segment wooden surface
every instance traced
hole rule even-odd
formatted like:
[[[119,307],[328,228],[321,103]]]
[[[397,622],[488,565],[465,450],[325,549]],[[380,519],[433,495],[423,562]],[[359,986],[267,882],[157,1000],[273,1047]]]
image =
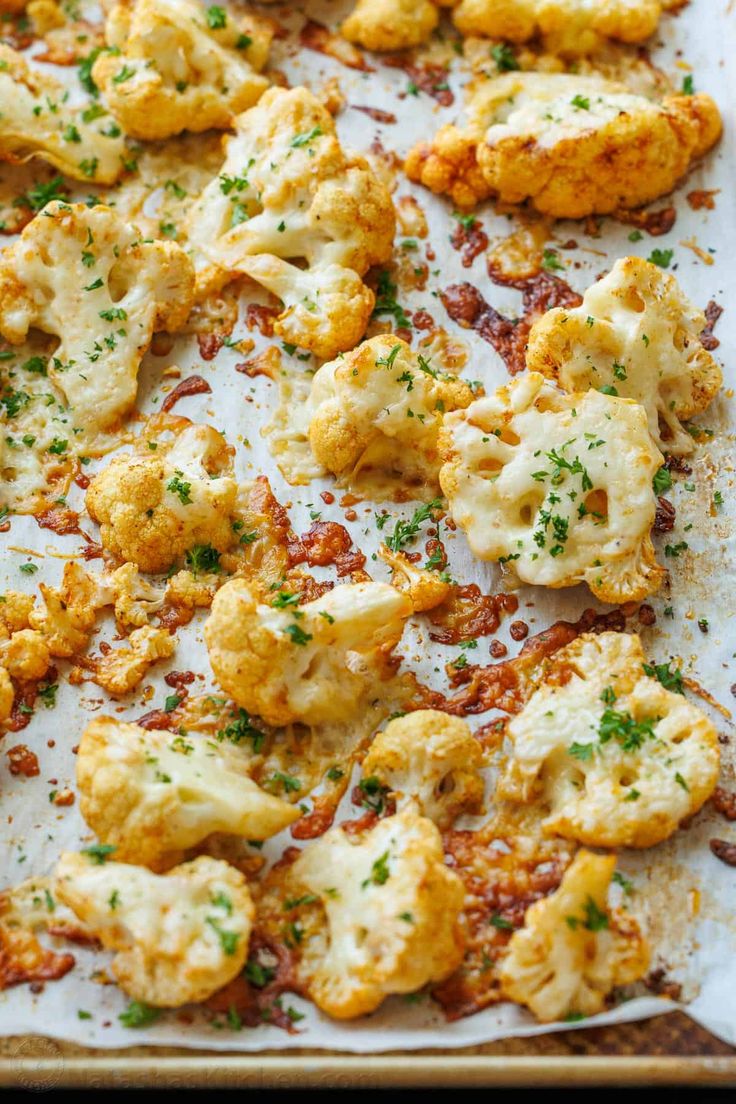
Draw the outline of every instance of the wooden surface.
[[[699,1027],[684,1014],[677,1012],[641,1022],[552,1034],[528,1039],[510,1039],[468,1048],[354,1056],[313,1050],[267,1051],[253,1055],[222,1054],[217,1052],[138,1046],[123,1050],[95,1050],[37,1037],[0,1039],[0,1085],[14,1085],[38,1090],[73,1085],[126,1087],[154,1084],[163,1087],[246,1085],[250,1086],[303,1087],[401,1085],[458,1085],[511,1084],[515,1085],[602,1084],[736,1084],[736,1050]]]

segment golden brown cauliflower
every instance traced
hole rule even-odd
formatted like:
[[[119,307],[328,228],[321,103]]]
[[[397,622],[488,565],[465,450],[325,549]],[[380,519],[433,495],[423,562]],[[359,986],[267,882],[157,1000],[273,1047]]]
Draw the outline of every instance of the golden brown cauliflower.
[[[172,441],[158,440],[151,443],[146,435],[138,440],[137,452],[118,456],[92,480],[86,495],[87,508],[92,518],[100,523],[102,546],[118,559],[132,562],[146,572],[164,572],[195,546],[209,546],[217,552],[225,552],[237,538],[231,526],[238,490],[233,474],[233,451],[212,426],[189,424]]]
[[[111,574],[108,581],[114,595],[114,611],[117,625],[123,632],[149,624],[149,618],[162,609],[165,602],[165,592],[155,587],[142,578],[136,565],[131,562],[126,562]]]
[[[437,449],[438,436],[444,412],[467,407],[473,401],[471,386],[453,375],[434,368],[427,358],[413,352],[405,342],[388,333],[367,340],[350,352],[322,366],[314,376],[309,402],[309,442],[315,458],[324,468],[338,476],[340,483],[357,489],[368,484],[373,498],[389,497],[400,486],[411,486],[412,492],[431,498],[436,494],[440,460]]]
[[[409,154],[405,166],[408,176],[438,193],[448,193],[458,207],[468,208],[491,195],[508,204],[529,201],[539,212],[559,218],[579,218],[639,206],[670,192],[695,160],[715,144],[722,130],[719,109],[708,95],[671,96],[658,103],[627,91],[626,87],[594,76],[553,73],[513,72],[483,82],[467,106],[468,126],[461,129],[449,124],[439,130],[431,144],[419,143]]]
[[[430,0],[358,0],[355,8],[341,26],[341,32],[348,40],[375,51],[399,50],[419,45],[427,40],[437,25],[439,18],[437,5]]]
[[[77,563],[69,562],[65,564],[61,587],[51,587],[42,582],[38,586],[44,605],[29,611],[28,622],[30,628],[37,631],[43,639],[51,655],[55,657],[70,658],[86,649],[95,623],[97,612],[112,602],[112,595],[101,577],[87,572]]]
[[[390,993],[408,993],[447,976],[461,962],[463,947],[458,921],[465,897],[461,880],[444,865],[441,836],[431,821],[419,816],[415,808],[408,807],[398,814],[381,820],[360,838],[339,828],[332,829],[304,850],[292,868],[294,882],[306,891],[319,897],[324,911],[321,924],[309,932],[302,945],[298,972],[309,996],[320,1009],[336,1019],[350,1019],[374,1011]]]
[[[14,632],[8,640],[0,644],[0,663],[10,677],[20,680],[39,680],[45,675],[50,665],[51,659],[48,644],[42,634],[32,629],[28,628]]]
[[[661,0],[548,0],[459,0],[452,15],[455,23],[463,35],[479,35],[515,42],[524,42],[538,34],[542,35],[545,50],[550,53],[572,57],[597,52],[609,38],[629,43],[642,42],[656,31],[662,9]]]
[[[162,1007],[175,1007],[191,1002],[201,1002],[239,974],[246,961],[254,909],[245,878],[239,871],[222,861],[203,856],[174,868],[164,875],[157,875],[142,867],[106,860],[96,847],[84,853],[63,853],[55,870],[55,894],[93,933],[106,949],[116,951],[111,970],[121,988],[135,1000]]]
[[[315,725],[349,718],[375,682],[384,655],[398,643],[412,608],[410,599],[386,583],[344,584],[305,604],[285,589],[274,593],[269,605],[263,604],[245,580],[234,579],[225,584],[215,596],[204,634],[214,674],[225,691],[243,708],[276,726],[298,721]]]
[[[105,27],[106,42],[116,52],[102,51],[93,65],[92,78],[104,93],[109,108],[129,135],[144,140],[164,139],[186,130],[195,131],[228,127],[233,116],[253,105],[268,87],[268,80],[258,72],[266,62],[272,32],[262,22],[215,7],[206,9],[190,0],[135,0],[134,4],[122,3],[112,8]]]
[[[99,438],[119,424],[135,403],[138,367],[156,329],[176,329],[184,323],[192,304],[194,278],[191,262],[178,244],[169,241],[140,242],[136,229],[124,223],[112,209],[103,205],[68,204],[56,201],[48,204],[25,228],[19,240],[5,250],[0,259],[0,333],[9,342],[20,345],[32,327],[59,338],[59,344],[47,367],[48,376],[64,395],[76,429],[62,445],[89,453],[100,447]]]
[[[390,721],[386,728],[376,736],[362,764],[363,778],[374,778],[403,804],[415,802],[421,815],[431,819],[441,830],[450,827],[456,818],[464,812],[478,812],[483,797],[484,783],[479,771],[483,761],[480,746],[465,721],[436,710],[419,710]]]
[[[452,584],[447,581],[447,577],[433,569],[428,569],[411,562],[403,552],[392,552],[386,545],[380,544],[377,555],[392,569],[391,585],[407,595],[411,601],[414,612],[423,612],[438,606],[449,596]]]
[[[371,265],[385,262],[391,255],[396,218],[387,189],[362,158],[345,155],[339,143],[331,115],[310,91],[300,87],[288,90],[271,88],[252,109],[234,120],[236,135],[226,140],[226,159],[219,177],[209,184],[190,211],[187,233],[190,241],[216,266],[231,273],[244,273],[281,298],[285,308],[275,324],[276,334],[327,359],[355,345],[362,336],[374,305],[374,295],[360,279]]]
[[[661,842],[698,811],[716,787],[720,758],[717,732],[706,716],[680,693],[666,688],[656,677],[657,668],[647,664],[638,636],[608,631],[599,635],[585,634],[555,654],[539,686],[506,729],[514,749],[497,786],[496,796],[523,803],[540,802],[544,810],[543,828],[546,833],[573,839],[593,847],[649,847]]]
[[[98,658],[94,664],[93,681],[113,695],[124,695],[138,686],[150,668],[158,662],[171,657],[176,649],[176,637],[171,635],[166,628],[156,628],[146,625],[132,631],[124,647],[112,650]]]
[[[530,373],[497,390],[495,394],[475,401],[467,410],[446,416],[439,445],[445,460],[439,478],[455,521],[466,533],[472,551],[478,558],[505,563],[523,582],[557,588],[585,582],[600,600],[614,603],[639,600],[657,590],[666,572],[656,562],[650,534],[657,505],[651,481],[664,460],[650,439],[644,408],[630,400],[590,391],[572,396],[558,391],[538,373]]]
[[[87,726],[80,742],[76,765],[76,775],[82,816],[102,843],[116,845],[115,859],[161,869],[182,860],[183,853],[217,832],[255,840],[266,839],[285,828],[301,815],[299,809],[260,789],[248,774],[248,755],[228,742],[218,743],[195,734],[177,735],[167,730],[149,730],[108,717],[98,717]]]
[[[617,863],[614,855],[604,856],[581,849],[568,869],[558,889],[550,896],[536,902],[526,911],[524,927],[512,935],[500,974],[502,993],[510,1000],[527,1006],[540,1021],[548,1022],[576,1015],[589,1016],[603,1011],[607,997],[614,988],[634,982],[644,976],[649,964],[649,949],[636,921],[628,913],[609,911],[606,895]]]
[[[89,123],[84,121],[82,108],[73,108],[66,103],[64,87],[37,68],[31,69],[19,53],[0,43],[0,102],[3,106],[0,115],[0,161],[24,161],[38,156],[75,179],[88,183],[113,184],[122,173],[125,150],[124,140],[118,128],[110,130],[109,120],[99,119]]]
[[[648,261],[635,257],[620,258],[608,275],[587,289],[580,307],[551,309],[534,324],[529,337],[526,366],[554,379],[565,391],[580,392],[592,387],[635,400],[646,409],[651,436],[661,451],[684,456],[693,451],[694,441],[681,422],[706,409],[722,385],[722,371],[712,356],[703,346],[699,337],[706,324],[705,315],[686,298],[675,278]]]

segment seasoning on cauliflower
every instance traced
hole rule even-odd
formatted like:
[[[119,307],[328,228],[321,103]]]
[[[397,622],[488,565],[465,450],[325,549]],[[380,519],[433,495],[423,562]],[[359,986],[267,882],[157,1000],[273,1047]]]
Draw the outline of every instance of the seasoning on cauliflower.
[[[478,772],[482,764],[482,752],[465,721],[436,710],[419,710],[390,721],[386,728],[375,737],[362,766],[363,778],[375,778],[403,803],[415,801],[421,815],[430,819],[441,829],[447,829],[462,812],[478,812],[484,792],[483,780]]]
[[[593,388],[636,400],[646,409],[651,437],[662,451],[685,456],[693,451],[694,441],[681,422],[706,409],[722,385],[722,371],[712,356],[703,346],[699,337],[706,324],[705,315],[686,298],[675,278],[641,257],[620,258],[609,274],[586,290],[581,307],[571,309],[559,308],[548,311],[533,326],[529,338],[526,366],[555,380],[565,391],[578,392]]]
[[[213,672],[224,690],[243,708],[276,726],[298,721],[315,725],[349,718],[381,672],[381,662],[401,638],[405,619],[413,613],[410,599],[388,584],[370,582],[337,586],[315,600],[300,605],[298,596],[285,590],[273,591],[269,606],[258,601],[257,594],[245,580],[234,579],[225,584],[216,594],[204,632]]]
[[[191,262],[176,242],[141,242],[134,227],[125,224],[111,208],[101,205],[69,204],[53,201],[25,227],[20,238],[0,257],[0,335],[13,344],[21,344],[32,327],[59,338],[59,345],[46,366],[48,377],[64,395],[76,428],[56,447],[65,451],[72,446],[89,455],[101,435],[116,428],[135,403],[138,368],[155,330],[182,326],[191,308],[194,278]]]
[[[460,0],[453,12],[453,20],[462,34],[483,36],[523,43],[538,34],[542,34],[545,52],[571,57],[598,52],[610,38],[628,43],[642,42],[656,31],[662,9],[661,0],[577,0]]]
[[[158,1007],[176,1007],[191,1002],[201,1002],[240,973],[246,961],[254,910],[246,879],[228,863],[203,856],[160,875],[138,866],[104,860],[106,855],[93,846],[85,853],[62,853],[55,874],[55,894],[94,934],[106,948],[116,952],[111,971],[122,989],[133,999]]]
[[[233,476],[233,452],[220,433],[210,426],[189,424],[172,441],[156,440],[153,451],[146,434],[139,438],[136,452],[115,457],[92,481],[87,491],[86,504],[91,517],[100,523],[102,546],[118,559],[132,562],[145,572],[164,572],[194,546],[208,546],[218,554],[227,550],[237,539],[231,523],[239,488]]]
[[[279,336],[326,359],[354,346],[362,336],[374,305],[374,295],[360,279],[371,265],[386,262],[391,256],[396,217],[387,189],[362,158],[343,153],[331,115],[310,91],[300,86],[290,90],[270,88],[255,107],[234,119],[235,135],[226,140],[226,159],[219,176],[208,185],[190,212],[187,232],[190,241],[215,265],[233,274],[244,273],[281,298],[286,307],[273,326]]]
[[[304,850],[292,867],[292,884],[321,899],[319,921],[307,928],[300,948],[299,977],[309,996],[320,1009],[336,1019],[350,1019],[374,1011],[388,994],[413,992],[429,982],[443,980],[461,961],[463,950],[459,919],[465,896],[461,880],[444,865],[441,837],[436,827],[410,806],[396,815],[382,819],[360,838],[337,827]]]
[[[670,192],[692,163],[716,143],[722,128],[719,110],[706,94],[669,96],[658,103],[627,91],[627,87],[597,77],[555,73],[513,72],[485,81],[468,104],[468,126],[462,130],[453,125],[441,127],[431,144],[421,142],[410,151],[404,168],[410,178],[451,197],[458,207],[469,208],[493,194],[500,202],[517,204],[529,200],[538,211],[557,218],[579,218],[640,206]]]
[[[645,410],[631,400],[592,392],[564,395],[537,373],[530,373],[497,390],[495,394],[475,401],[467,410],[446,416],[439,446],[446,461],[440,472],[440,482],[455,521],[464,529],[474,555],[508,565],[523,582],[557,588],[585,582],[597,598],[610,603],[639,600],[657,590],[666,572],[656,561],[650,534],[657,505],[651,481],[664,460],[650,439]]]
[[[64,87],[37,68],[31,69],[22,55],[0,42],[0,102],[3,106],[0,115],[0,161],[25,161],[35,157],[40,157],[74,179],[88,183],[113,184],[122,173],[125,147],[119,128],[110,129],[109,120],[99,119],[89,123],[85,122],[83,108],[74,108],[67,104]]]
[[[162,609],[165,602],[165,592],[158,589],[142,578],[135,563],[127,562],[114,571],[109,578],[109,584],[114,594],[114,612],[118,628],[125,631],[147,625],[150,617]]]
[[[411,562],[403,552],[393,552],[384,544],[380,544],[377,555],[392,569],[391,585],[410,597],[414,613],[423,612],[437,607],[449,596],[452,584],[437,571],[428,569]]]
[[[379,51],[399,50],[419,45],[427,40],[438,23],[439,15],[436,4],[429,0],[358,0],[355,8],[341,26],[341,31],[345,38],[370,50]]]
[[[39,633],[52,656],[64,658],[69,658],[83,651],[88,645],[98,610],[111,603],[112,596],[102,579],[85,571],[77,562],[66,562],[61,585],[59,589],[40,582],[39,589],[44,606],[29,610],[28,619],[29,627]]]
[[[248,774],[248,755],[228,742],[217,743],[192,733],[178,735],[166,730],[149,730],[108,717],[97,718],[88,725],[79,744],[76,772],[82,816],[103,844],[115,844],[115,859],[161,869],[180,861],[184,853],[216,832],[256,840],[268,839],[300,817],[300,809],[260,789]]]
[[[155,629],[146,625],[132,631],[125,647],[108,652],[94,661],[92,680],[113,695],[122,695],[128,693],[138,685],[152,666],[161,660],[170,658],[175,652],[177,640],[165,629]]]
[[[255,104],[270,82],[258,72],[266,62],[271,36],[264,22],[220,10],[214,19],[201,5],[190,0],[135,0],[135,4],[121,3],[111,9],[105,28],[106,42],[113,50],[101,52],[92,66],[92,78],[105,95],[108,106],[128,134],[138,139],[158,140],[184,132],[228,127],[233,116]]]
[[[533,904],[526,912],[524,928],[513,934],[501,970],[501,987],[506,999],[526,1005],[542,1023],[565,1019],[574,1015],[589,1016],[602,1011],[613,988],[632,983],[644,976],[649,964],[649,948],[635,919],[623,911],[610,912],[607,903],[607,894],[616,864],[615,855],[603,856],[581,849],[564,875],[560,887],[551,895]]]
[[[661,842],[698,811],[716,787],[720,759],[717,732],[707,717],[680,694],[664,687],[647,663],[638,636],[608,631],[599,635],[585,634],[556,653],[548,665],[543,680],[506,729],[514,749],[497,786],[496,796],[523,803],[540,802],[544,810],[544,832],[601,847],[649,847]]]
[[[404,341],[389,334],[372,337],[347,354],[323,365],[314,376],[310,397],[309,443],[316,461],[339,477],[340,482],[356,488],[365,483],[371,488],[373,498],[386,497],[399,486],[412,488],[412,492],[431,499],[436,494],[439,463],[437,440],[444,412],[467,407],[474,400],[471,386],[451,374],[437,369],[420,353],[416,355]]]

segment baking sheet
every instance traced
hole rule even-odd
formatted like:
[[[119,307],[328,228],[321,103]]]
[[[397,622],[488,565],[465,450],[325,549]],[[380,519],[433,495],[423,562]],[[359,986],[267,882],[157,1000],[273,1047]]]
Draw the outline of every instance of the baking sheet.
[[[725,65],[734,44],[736,17],[728,0],[695,0],[675,18],[664,18],[653,57],[680,84],[683,61],[692,68],[696,89],[712,93],[724,114],[725,134],[721,145],[676,193],[677,223],[666,236],[629,243],[630,227],[605,219],[600,238],[588,239],[579,223],[557,223],[549,247],[576,238],[580,248],[560,255],[571,263],[563,276],[580,293],[622,254],[648,255],[654,247],[674,250],[673,270],[686,293],[702,307],[713,298],[727,308],[716,329],[727,381],[722,395],[698,422],[715,432],[694,455],[691,493],[680,479],[672,496],[677,508],[677,529],[656,541],[661,560],[664,544],[686,539],[691,549],[672,565],[672,585],[651,600],[658,624],[641,632],[646,651],[657,661],[681,655],[685,670],[726,706],[732,701],[734,620],[732,474],[732,354],[735,332],[729,263],[736,250],[733,109],[736,81]],[[75,947],[76,969],[37,995],[24,986],[0,993],[0,1034],[40,1033],[93,1046],[122,1047],[146,1043],[250,1051],[266,1048],[323,1047],[356,1052],[455,1046],[569,1028],[570,1024],[538,1026],[521,1008],[502,1004],[450,1025],[428,999],[414,1004],[390,998],[375,1015],[347,1025],[331,1022],[298,996],[288,1002],[305,1016],[293,1037],[270,1025],[236,1032],[167,1014],[143,1032],[126,1029],[117,1020],[128,1001],[118,989],[95,982],[91,974],[110,957]],[[636,887],[626,906],[641,919],[653,945],[654,965],[682,987],[682,1000],[695,1020],[727,1041],[736,1043],[736,932],[733,921],[736,887],[733,871],[711,856],[708,839],[735,837],[724,820],[705,809],[689,828],[660,846],[640,854],[622,853],[619,866]],[[38,754],[42,774],[29,780],[9,775],[5,761],[0,768],[4,886],[50,871],[60,851],[89,844],[90,836],[75,806],[60,810],[49,804],[48,791],[75,785],[72,748],[92,714],[111,707],[97,686],[71,687],[61,678],[56,710],[39,710],[18,739]],[[210,382],[213,393],[184,399],[176,413],[217,426],[237,445],[236,474],[242,481],[266,471],[297,532],[308,529],[310,508],[330,480],[296,488],[283,482],[260,432],[278,405],[277,387],[263,376],[251,380],[232,369],[242,355],[224,347],[213,362],[203,362],[193,340],[180,339],[167,357],[147,356],[140,378],[139,407],[145,413],[159,408],[164,367],[176,363],[185,377],[194,370]],[[366,152],[378,134],[384,147],[403,156],[412,144],[460,115],[468,71],[458,58],[449,79],[456,104],[443,109],[426,95],[399,97],[409,82],[403,70],[379,65],[374,73],[352,70],[321,54],[295,47],[295,34],[304,19],[300,7],[276,5],[268,8],[292,33],[274,44],[271,63],[293,84],[304,83],[318,91],[335,76],[347,102],[393,111],[399,122],[383,125],[346,105],[337,120],[340,137],[351,148]],[[467,342],[472,354],[464,378],[481,380],[488,391],[508,379],[504,364],[488,344],[451,323],[434,292],[453,283],[470,279],[499,311],[512,317],[519,310],[520,294],[489,282],[482,254],[468,271],[447,244],[452,209],[398,174],[394,198],[414,194],[427,215],[436,259],[426,290],[398,296],[408,309],[427,308],[438,323]],[[33,582],[59,583],[64,561],[56,555],[78,553],[81,540],[39,530],[33,518],[13,517],[11,533],[1,535],[0,589],[32,589],[18,569],[22,558],[8,548],[29,546],[45,553]],[[119,718],[133,720],[170,693],[162,680],[167,671],[191,669],[208,677],[197,692],[212,684],[198,618],[180,631],[174,659],[152,670],[137,693],[120,702]],[[572,620],[594,603],[583,587],[554,594],[522,587],[519,612],[534,633],[561,616]],[[431,643],[419,621],[400,645],[408,667],[443,689],[435,673],[455,652]],[[453,577],[493,593],[500,589],[499,569],[473,561],[460,533],[446,541]],[[373,502],[357,505],[357,521],[349,523],[338,506],[320,506],[322,518],[347,524],[377,580],[389,575],[369,559],[376,543]],[[644,993],[586,1024],[622,1022],[666,1011],[673,1003]],[[342,3],[309,3],[309,16],[333,26],[351,5]],[[684,193],[699,188],[720,189],[715,210],[691,211]],[[491,241],[510,232],[513,223],[487,206],[479,213]],[[715,262],[709,266],[681,242],[693,239]],[[114,636],[114,624],[103,619],[94,647]],[[723,773],[727,786],[733,777],[729,747],[725,745]],[[473,661],[488,661],[488,638],[481,638]],[[710,506],[716,487],[726,506],[714,517]],[[505,622],[496,635],[516,654]],[[81,509],[82,493],[73,487],[68,504]],[[270,841],[263,854],[277,855],[284,841]],[[233,337],[246,336],[242,308]],[[409,517],[414,507],[388,507],[392,514]],[[296,373],[305,367],[286,355],[283,363]],[[470,722],[487,723],[488,713]],[[707,635],[697,626],[706,618]]]

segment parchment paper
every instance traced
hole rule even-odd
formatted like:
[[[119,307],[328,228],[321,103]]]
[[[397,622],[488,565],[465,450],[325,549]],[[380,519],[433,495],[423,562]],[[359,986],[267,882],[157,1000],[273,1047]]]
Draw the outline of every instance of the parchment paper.
[[[685,670],[727,707],[732,701],[734,634],[732,415],[733,357],[736,317],[732,305],[736,218],[733,183],[736,19],[731,0],[694,0],[676,17],[664,17],[652,60],[680,81],[691,65],[696,89],[712,93],[724,115],[725,135],[720,145],[676,192],[677,222],[667,236],[629,242],[630,227],[607,218],[598,239],[589,239],[578,223],[558,223],[550,246],[576,238],[580,248],[560,255],[571,263],[562,275],[579,292],[628,252],[647,257],[654,247],[675,250],[672,268],[686,293],[700,306],[714,298],[727,308],[716,329],[727,382],[721,397],[698,422],[716,432],[695,453],[689,493],[680,479],[674,492],[678,525],[658,546],[686,539],[690,550],[671,564],[672,583],[650,602],[658,614],[656,627],[641,630],[646,650],[657,661],[681,655]],[[77,965],[70,974],[34,995],[26,985],[0,993],[0,1034],[39,1033],[92,1046],[123,1047],[144,1043],[254,1051],[262,1048],[327,1047],[356,1052],[463,1045],[572,1027],[569,1023],[541,1026],[517,1006],[500,1005],[450,1025],[429,999],[413,1004],[390,998],[378,1012],[355,1023],[334,1024],[297,996],[289,1002],[306,1016],[294,1037],[270,1025],[238,1031],[184,1023],[172,1012],[144,1031],[126,1029],[117,1020],[128,1000],[117,988],[94,982],[92,972],[110,962],[106,955],[74,947]],[[687,828],[656,849],[620,855],[620,867],[635,885],[627,906],[642,922],[653,946],[654,964],[682,986],[683,1006],[701,1025],[736,1044],[736,872],[713,857],[707,843],[712,836],[736,840],[736,831],[707,808]],[[74,785],[73,747],[92,714],[111,705],[97,686],[70,687],[62,678],[55,710],[39,709],[19,739],[38,754],[42,774],[30,779],[10,776],[4,756],[0,768],[1,887],[50,871],[60,852],[89,844],[90,835],[75,806],[60,810],[49,803],[48,791]],[[180,340],[167,358],[147,356],[141,375],[138,406],[146,413],[158,409],[162,369],[169,363],[205,376],[213,392],[179,402],[176,413],[215,425],[237,444],[236,475],[245,480],[265,470],[299,533],[309,526],[309,506],[330,481],[291,489],[280,476],[259,432],[277,405],[277,387],[264,376],[251,380],[232,369],[242,355],[224,347],[214,361],[203,363],[193,340]],[[377,134],[385,147],[403,156],[415,141],[460,116],[468,70],[458,58],[450,79],[456,104],[441,109],[427,95],[397,97],[409,84],[404,71],[381,66],[373,73],[356,72],[321,54],[297,48],[294,33],[274,45],[271,64],[285,73],[290,83],[320,88],[335,75],[348,104],[371,105],[397,114],[397,125],[380,125],[347,105],[337,119],[342,142],[359,151],[367,151]],[[519,311],[520,294],[489,282],[482,254],[468,271],[446,241],[453,225],[450,207],[398,174],[395,198],[414,193],[428,217],[437,258],[426,291],[399,295],[408,309],[427,308],[438,323],[468,342],[472,355],[464,377],[481,380],[489,391],[507,379],[506,367],[488,344],[451,323],[434,292],[452,283],[471,279],[495,307],[511,317]],[[11,533],[1,535],[0,588],[32,589],[10,545],[46,551],[33,582],[59,582],[64,562],[52,553],[77,553],[81,539],[40,530],[32,518],[13,517]],[[172,662],[155,667],[138,691],[117,705],[121,719],[133,719],[164,700],[166,670],[192,669],[211,678],[198,619],[179,631],[179,645]],[[556,593],[526,588],[519,591],[520,613],[535,633],[559,617],[572,619],[594,603],[583,587]],[[401,647],[409,666],[443,689],[442,666],[455,652],[430,643],[419,625]],[[477,581],[486,593],[500,589],[499,569],[473,561],[460,532],[447,541],[452,576],[463,582]],[[642,989],[641,995],[584,1025],[640,1019],[677,1006]],[[383,566],[369,560],[376,541],[373,503],[364,502],[351,529],[376,578],[388,578]],[[513,224],[486,205],[479,214],[492,241],[512,231]],[[715,210],[692,211],[685,199],[686,191],[719,188]],[[311,3],[307,14],[334,26],[351,4]],[[304,20],[296,6],[284,5],[266,9],[295,30]],[[680,242],[692,238],[715,262],[709,266]],[[323,519],[345,522],[342,510],[319,503]],[[725,785],[732,783],[731,747],[723,745]],[[725,508],[712,517],[711,502],[715,488],[721,490]],[[488,661],[488,637],[481,639],[473,662]],[[508,618],[497,634],[515,655],[519,647],[507,637]],[[94,645],[114,634],[114,624],[105,621]],[[82,493],[73,487],[68,504],[82,509]],[[270,841],[263,854],[278,854],[280,841]],[[233,337],[247,335],[241,316]],[[729,723],[715,715],[724,734]],[[697,625],[707,618],[707,634]]]

